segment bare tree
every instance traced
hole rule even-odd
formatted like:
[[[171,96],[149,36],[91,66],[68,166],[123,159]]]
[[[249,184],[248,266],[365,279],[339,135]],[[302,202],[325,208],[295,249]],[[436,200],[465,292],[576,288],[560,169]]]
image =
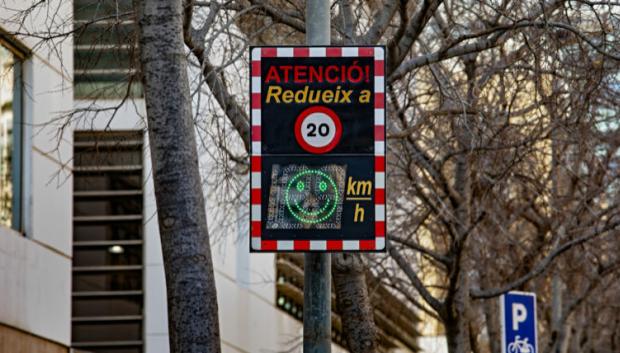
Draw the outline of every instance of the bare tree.
[[[496,310],[488,301],[511,289],[528,289],[538,292],[543,303],[552,302],[546,283],[552,268],[585,246],[593,250],[615,239],[618,225],[616,197],[607,186],[618,177],[615,162],[617,132],[601,132],[597,125],[602,106],[598,97],[611,89],[602,78],[617,72],[617,43],[609,43],[603,52],[599,41],[605,36],[605,26],[618,26],[615,20],[587,30],[592,39],[576,29],[592,25],[584,19],[601,17],[613,18],[612,13],[593,11],[587,16],[555,1],[541,8],[506,3],[513,18],[520,18],[504,39],[481,51],[476,49],[450,60],[419,69],[409,81],[394,81],[392,101],[397,120],[393,133],[392,178],[398,180],[399,188],[392,191],[393,221],[399,225],[393,230],[391,255],[398,270],[391,283],[444,324],[450,352],[497,351],[499,340]],[[478,21],[488,3],[472,9],[444,4],[447,18],[456,14],[463,21],[472,10]],[[614,276],[618,264],[607,260],[602,263],[601,275]],[[552,25],[546,28],[537,24],[539,16]],[[401,65],[391,77],[400,77]],[[503,13],[497,11],[497,20],[502,22]],[[484,330],[487,338],[479,337]],[[560,339],[552,334],[551,341]]]
[[[140,66],[143,78],[155,191],[166,278],[170,342],[171,352],[220,353],[220,342],[216,291],[206,217],[205,203],[202,190],[194,128],[186,57],[183,44],[184,18],[182,1],[144,0],[134,0],[137,12],[140,53]]]
[[[534,1],[495,0],[475,1],[409,0],[366,1],[339,0],[333,4],[332,44],[385,44],[388,50],[387,60],[389,153],[389,236],[391,240],[389,256],[342,257],[343,266],[334,266],[334,278],[350,351],[371,352],[374,342],[355,346],[373,330],[363,271],[373,271],[408,304],[443,324],[450,352],[498,352],[497,296],[511,289],[528,289],[539,293],[541,345],[548,352],[617,351],[620,326],[617,308],[602,310],[617,290],[618,187],[618,78],[620,54],[620,4],[610,1],[566,0]],[[305,28],[304,4],[294,0],[271,1],[243,0],[225,2],[186,0],[181,8],[182,37],[169,37],[185,44],[185,53],[179,43],[169,43],[177,58],[189,54],[191,98],[201,102],[193,117],[200,136],[215,143],[220,164],[218,181],[236,179],[233,196],[221,200],[237,200],[247,182],[247,155],[249,148],[249,122],[243,90],[247,85],[247,48],[249,44],[301,44]],[[47,32],[40,37],[56,37],[67,34]]]
[[[618,177],[614,167],[615,146],[606,144],[615,131],[608,132],[605,139],[596,131],[598,110],[603,106],[596,91],[608,99],[614,94],[601,78],[617,72],[618,42],[609,34],[618,30],[617,4],[557,1],[537,2],[490,1],[482,2],[423,1],[416,3],[390,1],[382,3],[340,1],[336,7],[333,43],[387,43],[391,109],[390,133],[391,137],[390,178],[397,187],[391,190],[391,262],[379,261],[389,283],[406,298],[444,324],[450,352],[497,350],[498,332],[495,309],[486,310],[485,321],[475,320],[490,301],[508,290],[519,288],[540,289],[559,258],[599,239],[612,240],[618,225],[616,202],[600,201],[608,196],[607,184]],[[251,23],[256,24],[261,17],[279,31],[270,35],[260,34],[263,44],[296,39],[302,30],[303,14],[295,2],[282,3],[280,11],[274,11],[274,4],[253,2],[245,5],[234,4],[231,10],[242,12],[260,6]],[[553,196],[554,177],[566,174],[578,175],[569,195]],[[479,335],[488,326],[486,340],[492,347],[480,347]],[[615,268],[613,263],[605,263],[603,269]],[[602,270],[609,277],[616,271]],[[554,152],[563,158],[549,158]],[[568,209],[557,209],[558,202]],[[543,302],[551,298],[541,295]]]

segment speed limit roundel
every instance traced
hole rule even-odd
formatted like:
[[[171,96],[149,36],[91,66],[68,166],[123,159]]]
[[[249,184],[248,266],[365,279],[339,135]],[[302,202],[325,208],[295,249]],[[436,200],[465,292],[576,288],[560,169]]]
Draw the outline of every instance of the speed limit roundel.
[[[323,106],[314,106],[306,109],[298,116],[295,126],[295,132],[296,140],[303,149],[311,153],[320,154],[326,153],[332,150],[338,143],[342,134],[342,125],[339,118],[333,110]]]

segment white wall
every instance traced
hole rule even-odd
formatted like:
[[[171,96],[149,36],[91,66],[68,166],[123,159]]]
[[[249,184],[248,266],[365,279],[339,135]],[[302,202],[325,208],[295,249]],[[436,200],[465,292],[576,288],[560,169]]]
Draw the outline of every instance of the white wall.
[[[68,346],[70,341],[70,279],[71,263],[69,259],[56,253],[41,245],[30,240],[11,230],[0,227],[0,322],[19,329]]]
[[[40,44],[36,39],[26,39],[24,44],[35,51],[23,63],[24,92],[23,97],[24,141],[23,202],[26,237],[5,227],[0,227],[0,323],[14,327],[65,345],[70,345],[71,281],[71,196],[72,182],[68,169],[63,169],[63,164],[70,169],[71,153],[70,131],[59,136],[57,126],[50,125],[53,120],[72,107],[72,93],[70,72],[64,71],[61,62],[67,67],[72,68],[72,42],[70,38],[62,43]],[[0,11],[0,27],[9,31],[16,30],[15,13],[31,3],[19,0],[3,1]],[[51,18],[34,11],[31,17],[27,18],[21,31],[43,31],[52,22],[44,23]],[[57,16],[54,21],[59,24],[71,17],[71,3],[54,0],[47,3],[55,8]],[[53,52],[48,49],[55,45],[60,50]]]
[[[29,219],[26,229],[27,237],[35,240],[69,257],[72,253],[72,177],[71,173],[72,163],[72,130],[68,127],[62,131],[54,119],[63,119],[62,114],[72,109],[72,91],[68,83],[64,82],[65,88],[61,87],[64,79],[46,63],[35,57],[26,62],[24,73],[25,79],[24,110],[27,120],[32,123],[27,125],[25,139],[28,145],[25,157],[29,162],[24,174],[28,180],[25,184],[27,197],[24,201],[26,206],[25,213]]]

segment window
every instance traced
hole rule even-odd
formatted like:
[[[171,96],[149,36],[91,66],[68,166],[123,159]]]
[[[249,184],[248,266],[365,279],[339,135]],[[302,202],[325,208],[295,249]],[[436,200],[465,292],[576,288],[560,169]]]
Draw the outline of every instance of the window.
[[[5,35],[0,32],[0,224],[21,231],[21,196],[22,145],[21,86],[21,61],[24,55],[15,49]]]
[[[142,88],[136,69],[137,57],[134,14],[131,0],[74,0],[74,96],[78,99],[91,99],[95,98],[116,99],[127,97],[142,97]]]
[[[141,353],[143,349],[143,225],[142,159],[143,135],[140,131],[91,131],[74,133],[74,181],[72,317],[72,346],[77,352],[100,353]]]

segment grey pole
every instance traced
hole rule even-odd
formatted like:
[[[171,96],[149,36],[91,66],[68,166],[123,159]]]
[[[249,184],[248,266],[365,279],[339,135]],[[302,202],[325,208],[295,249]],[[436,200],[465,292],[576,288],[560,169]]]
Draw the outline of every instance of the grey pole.
[[[331,353],[331,258],[329,253],[305,253],[304,276],[304,284],[303,329],[304,333],[303,342],[303,353]]]
[[[330,12],[330,5],[328,0],[307,0],[306,5],[306,43],[309,45],[330,45],[331,41],[330,32],[331,23]]]
[[[331,353],[331,257],[329,253],[306,253],[304,260],[304,275],[303,338],[303,353]],[[306,0],[306,44],[311,45],[330,45],[330,5],[328,0]]]

